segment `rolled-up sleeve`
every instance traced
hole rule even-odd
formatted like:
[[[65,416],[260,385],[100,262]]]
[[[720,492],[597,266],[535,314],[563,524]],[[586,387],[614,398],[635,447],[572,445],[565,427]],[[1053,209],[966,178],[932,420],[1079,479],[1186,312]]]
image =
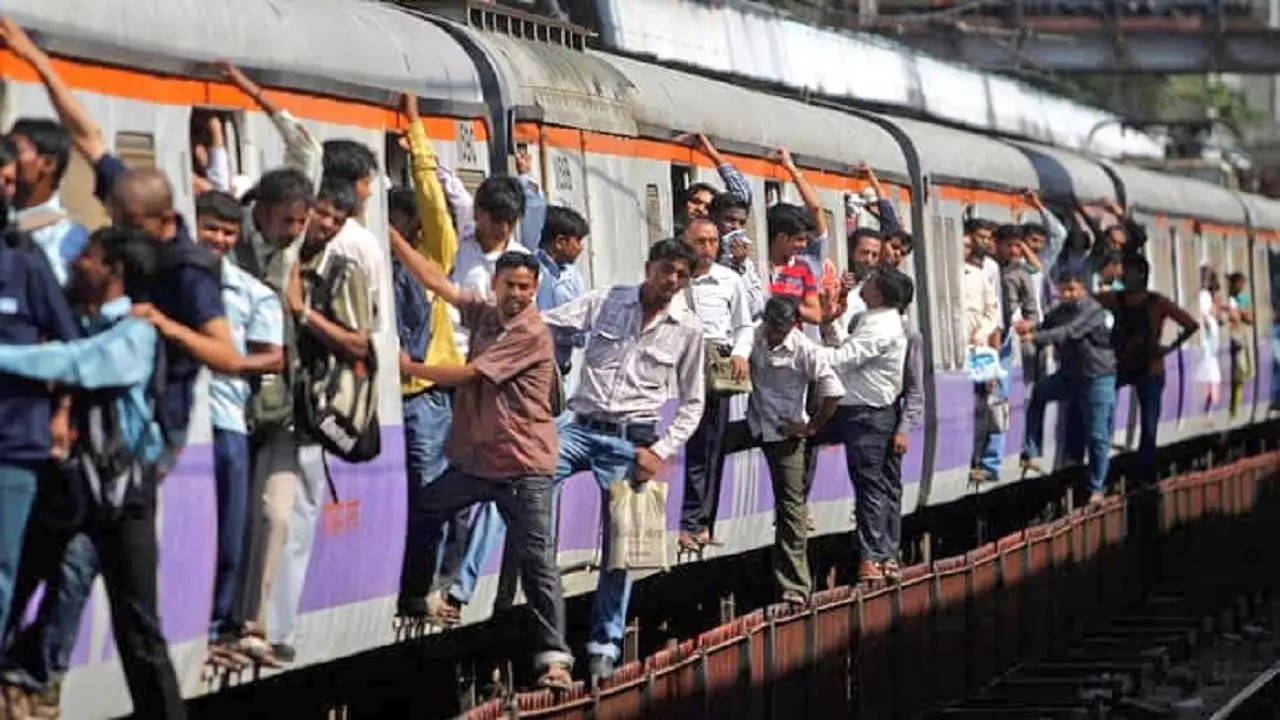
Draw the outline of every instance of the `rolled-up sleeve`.
[[[752,203],[752,191],[748,180],[737,167],[729,163],[723,163],[716,168],[726,187],[727,192],[739,198],[748,205]]]
[[[658,457],[664,460],[674,456],[679,447],[690,438],[700,422],[704,407],[705,384],[704,371],[704,348],[700,332],[693,331],[684,333],[684,343],[676,366],[679,404],[673,420],[662,437],[650,448]]]
[[[824,356],[820,348],[813,347],[809,352],[807,373],[809,379],[814,385],[814,391],[818,398],[841,398],[847,391],[834,368]]]

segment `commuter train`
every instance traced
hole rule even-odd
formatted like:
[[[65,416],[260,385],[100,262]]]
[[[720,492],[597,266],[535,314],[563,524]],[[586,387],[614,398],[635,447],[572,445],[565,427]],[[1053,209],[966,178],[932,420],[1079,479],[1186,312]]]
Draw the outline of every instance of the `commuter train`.
[[[1017,457],[1026,387],[1015,381],[1007,458],[999,481],[974,490],[968,482],[974,395],[963,370],[964,341],[960,334],[961,215],[969,205],[982,217],[1008,222],[1024,215],[1020,189],[1036,187],[1052,206],[1118,197],[1147,228],[1153,287],[1184,306],[1194,306],[1201,263],[1248,275],[1256,315],[1251,346],[1257,370],[1245,389],[1242,409],[1230,419],[1224,402],[1205,413],[1190,388],[1190,349],[1169,356],[1159,439],[1164,445],[1262,420],[1273,392],[1273,282],[1280,278],[1280,202],[1027,142],[1002,139],[908,118],[803,102],[581,46],[581,37],[557,27],[510,20],[489,31],[392,5],[346,0],[254,0],[135,2],[124,0],[10,0],[4,10],[33,32],[126,163],[160,167],[172,179],[179,208],[192,211],[191,115],[194,109],[215,110],[224,123],[236,173],[252,178],[280,162],[284,145],[266,116],[215,72],[210,61],[229,58],[268,88],[271,99],[300,117],[319,139],[353,138],[373,147],[389,179],[407,180],[405,158],[394,137],[407,120],[394,108],[399,90],[417,92],[436,152],[473,188],[487,173],[506,170],[517,147],[528,149],[550,202],[574,207],[588,218],[592,231],[579,266],[591,286],[640,281],[648,244],[672,233],[673,205],[688,182],[719,182],[710,161],[672,140],[679,132],[705,132],[749,178],[754,194],[749,233],[763,269],[766,202],[799,199],[769,153],[786,144],[816,187],[832,228],[845,228],[847,197],[866,186],[851,167],[864,160],[879,173],[907,228],[915,234],[916,321],[925,335],[927,422],[913,433],[904,467],[904,514],[1019,481]],[[353,466],[330,460],[336,493],[323,512],[303,600],[297,667],[396,642],[392,622],[405,524],[403,440],[395,364],[385,362],[379,384],[383,452],[374,462]],[[202,381],[188,449],[162,489],[160,609],[184,692],[190,696],[210,691],[201,674],[211,598],[215,537],[210,431]],[[68,718],[124,713],[130,705],[111,642],[106,597],[99,586],[85,616],[63,702]],[[741,553],[772,544],[772,499],[762,455],[749,448],[728,457],[715,534],[725,544],[705,556]],[[566,592],[577,595],[595,587],[600,503],[594,480],[570,478],[562,498],[559,556],[565,575]],[[819,535],[849,531],[853,497],[844,466],[834,451],[823,451],[810,504]],[[6,51],[0,53],[5,127],[15,116],[53,114],[43,88],[29,68]],[[91,173],[75,158],[62,188],[64,203],[87,224],[102,223],[102,211],[91,199]],[[495,593],[498,558],[491,557],[466,622],[484,619]],[[1136,447],[1136,424],[1124,389],[1116,414],[1115,444]],[[670,485],[669,527],[675,535],[682,491],[682,466],[676,460],[663,472]],[[386,236],[385,196],[378,192],[365,219],[376,235]],[[375,342],[384,358],[397,353],[394,323],[383,323]],[[843,242],[833,242],[831,257],[842,268],[849,253]]]

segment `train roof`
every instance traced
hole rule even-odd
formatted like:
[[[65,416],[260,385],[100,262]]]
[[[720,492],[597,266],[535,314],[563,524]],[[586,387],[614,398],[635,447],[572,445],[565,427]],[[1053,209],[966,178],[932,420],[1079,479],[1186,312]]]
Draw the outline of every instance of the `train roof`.
[[[1084,203],[1094,202],[1115,197],[1116,193],[1115,181],[1096,159],[1067,150],[1026,141],[1013,141],[1014,145],[1029,158],[1039,179],[1039,186],[1043,195],[1047,198],[1066,200],[1073,197]]]
[[[634,86],[632,110],[641,133],[668,138],[675,132],[702,131],[730,150],[739,145],[744,152],[759,154],[785,144],[802,164],[846,170],[849,165],[862,161],[899,179],[908,176],[905,158],[890,132],[873,121],[847,112],[816,106],[793,99],[758,92],[655,64],[609,54],[597,54],[623,73]]]
[[[394,92],[410,89],[444,114],[472,116],[484,113],[481,80],[465,50],[442,29],[389,4],[343,0],[77,0],[7,0],[4,10],[21,24],[38,32],[41,44],[53,52],[73,57],[110,58],[122,65],[181,75],[203,75],[213,71],[191,63],[225,58],[252,70],[263,83],[340,96],[390,102],[388,92],[370,94],[370,89]]]
[[[1244,206],[1236,193],[1226,188],[1192,178],[1161,173],[1125,164],[1108,164],[1116,173],[1124,188],[1125,202],[1127,206],[1150,212],[1207,220],[1236,225],[1245,225],[1247,221]]]
[[[1280,200],[1252,194],[1240,193],[1239,196],[1244,203],[1249,213],[1251,225],[1256,228],[1270,230],[1280,230]]]
[[[886,115],[889,120],[903,131],[912,142],[921,161],[921,171],[931,176],[931,182],[1008,190],[1040,187],[1036,171],[1028,157],[1012,145],[990,137],[945,126],[898,116]]]

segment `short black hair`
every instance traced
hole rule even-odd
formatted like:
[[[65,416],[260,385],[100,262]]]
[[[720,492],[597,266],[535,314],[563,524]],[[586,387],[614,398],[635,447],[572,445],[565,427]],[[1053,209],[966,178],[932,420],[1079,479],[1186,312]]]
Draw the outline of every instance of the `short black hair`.
[[[515,251],[506,251],[497,260],[495,264],[495,277],[504,270],[522,268],[530,270],[534,277],[537,278],[540,270],[540,265],[537,259],[532,255],[528,253]]]
[[[1112,251],[1105,254],[1099,267],[1103,267],[1107,265],[1116,264],[1123,264],[1125,259],[1125,254],[1121,252]]]
[[[21,135],[31,142],[39,156],[53,156],[55,160],[54,183],[60,182],[66,169],[72,144],[70,136],[58,122],[43,118],[19,118],[10,129],[9,135]]]
[[[273,206],[301,201],[310,204],[314,199],[311,181],[301,172],[292,168],[278,168],[263,174],[256,187],[247,193],[244,200],[251,201]]]
[[[886,235],[886,240],[898,242],[903,248],[902,253],[906,255],[912,252],[914,245],[914,239],[912,235],[904,230],[899,229],[891,232]]]
[[[1022,224],[1022,232],[1024,237],[1028,237],[1034,235],[1038,235],[1047,236],[1047,232],[1046,228],[1043,224],[1031,222]]]
[[[901,312],[908,307],[913,297],[914,289],[912,280],[904,273],[892,267],[881,267],[870,277],[887,305]]]
[[[1022,226],[1015,224],[1002,224],[995,229],[994,238],[997,242],[1010,242],[1023,240],[1024,235]]]
[[[544,247],[550,247],[558,236],[583,238],[589,234],[589,225],[583,216],[571,208],[555,205],[549,205],[546,209],[546,214],[539,246]]]
[[[411,218],[416,217],[417,213],[416,195],[414,189],[403,186],[398,186],[390,189],[387,194],[388,211],[389,215],[400,214]]]
[[[875,240],[883,243],[884,235],[878,231],[868,227],[859,227],[849,234],[848,239],[850,248],[856,248],[859,243],[863,238],[867,238]]]
[[[323,142],[323,175],[341,178],[353,184],[368,177],[378,168],[376,156],[368,146],[350,139],[336,139]]]
[[[107,226],[94,231],[88,241],[102,247],[104,261],[109,264],[118,264],[122,266],[125,293],[136,300],[147,296],[158,277],[160,269],[160,246],[141,230],[111,226]]]
[[[739,208],[749,213],[751,208],[749,203],[743,198],[736,194],[728,192],[720,192],[714,196],[709,208],[709,213],[712,218],[717,217],[722,213],[730,209]]]
[[[0,167],[16,162],[17,156],[17,151],[10,137],[0,137]]]
[[[676,262],[684,262],[691,270],[697,264],[697,258],[694,252],[685,243],[673,238],[667,238],[654,243],[650,248],[648,255],[647,262],[667,261]]]
[[[971,218],[963,222],[963,235],[970,235],[977,231],[982,229],[993,230],[996,224],[991,221],[980,218]]]
[[[477,189],[474,198],[475,209],[484,210],[494,221],[517,223],[525,212],[525,198],[523,189],[518,180],[508,175],[502,174],[487,177]]]
[[[815,228],[815,224],[806,209],[790,203],[777,203],[768,210],[766,221],[770,244],[780,235],[790,236],[799,234],[812,232]]]
[[[317,201],[322,199],[327,200],[339,211],[348,214],[354,212],[357,203],[354,184],[346,179],[338,176],[324,176],[316,196]]]
[[[1146,258],[1136,253],[1124,254],[1123,265],[1126,273],[1132,269],[1140,271],[1144,277],[1149,278],[1150,270],[1150,265]]]
[[[218,190],[208,190],[197,197],[195,201],[195,209],[197,219],[203,216],[210,216],[220,221],[227,222],[241,223],[243,217],[240,205],[233,196],[228,193]]]
[[[702,192],[706,192],[712,195],[714,199],[718,192],[715,187],[703,182],[695,182],[684,189],[680,196],[680,205],[682,206],[688,202],[696,194]]]
[[[779,331],[795,327],[799,319],[798,303],[794,297],[775,295],[767,301],[762,313],[761,319],[763,324],[771,329]]]
[[[1247,280],[1245,274],[1239,271],[1235,271],[1228,274],[1226,278],[1228,285],[1235,283],[1242,283],[1247,284]]]
[[[1078,282],[1087,287],[1089,283],[1085,272],[1077,267],[1068,268],[1064,267],[1061,271],[1057,273],[1057,282],[1059,285],[1071,282]]]

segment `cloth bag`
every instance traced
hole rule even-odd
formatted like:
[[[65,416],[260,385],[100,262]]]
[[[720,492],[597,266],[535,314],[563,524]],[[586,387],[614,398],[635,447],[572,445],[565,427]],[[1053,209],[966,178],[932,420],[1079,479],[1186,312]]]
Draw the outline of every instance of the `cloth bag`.
[[[628,481],[613,482],[609,488],[609,550],[605,569],[658,569],[665,570],[669,568],[666,532],[666,515],[668,484],[654,480],[636,486]]]

